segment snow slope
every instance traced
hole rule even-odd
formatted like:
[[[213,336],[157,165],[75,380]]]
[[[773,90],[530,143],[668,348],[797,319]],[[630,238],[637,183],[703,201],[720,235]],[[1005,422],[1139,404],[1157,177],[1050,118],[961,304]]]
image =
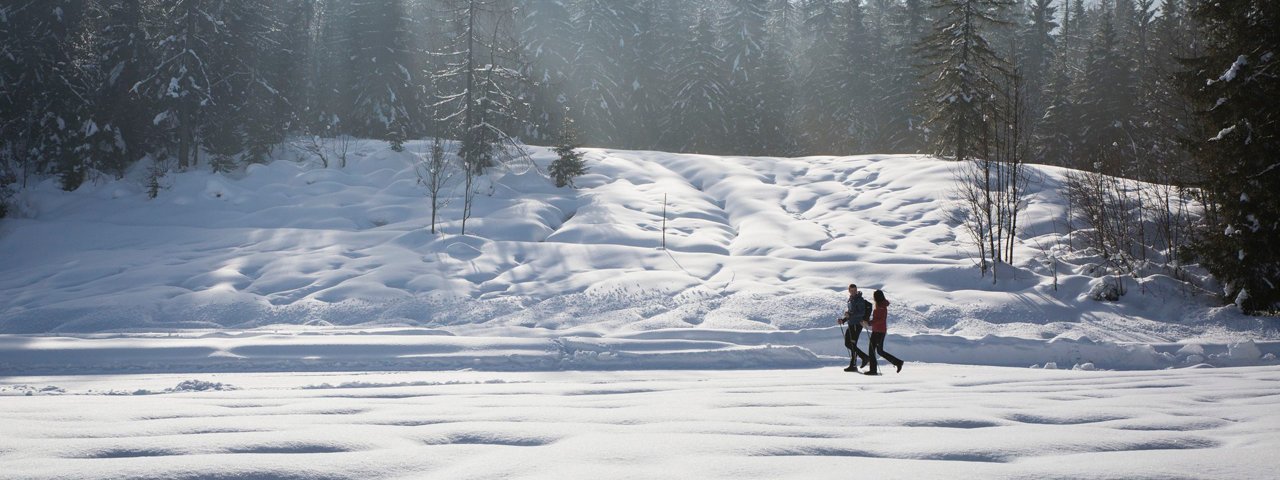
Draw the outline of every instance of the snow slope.
[[[594,478],[807,479],[848,478],[852,472],[873,478],[1274,479],[1280,438],[1280,371],[1273,367],[1112,372],[1061,371],[922,364],[882,377],[853,376],[834,369],[729,371],[567,372],[461,372],[75,376],[0,378],[0,477],[30,479],[198,478],[345,479],[402,478]]]
[[[1088,252],[1059,251],[1063,264],[1045,263],[1045,250],[1066,244],[1064,202],[1053,192],[1064,171],[1037,167],[1013,268],[1002,270],[998,284],[980,276],[952,214],[953,163],[917,156],[773,158],[728,157],[588,149],[589,174],[577,180],[578,189],[556,189],[540,173],[554,156],[547,149],[533,148],[533,169],[493,173],[481,181],[481,193],[462,237],[458,197],[442,213],[441,235],[428,232],[430,212],[413,163],[426,145],[412,141],[404,153],[391,152],[383,142],[357,142],[346,168],[323,168],[301,152],[285,148],[274,162],[228,176],[200,171],[169,175],[158,199],[148,200],[137,174],[124,180],[93,182],[72,193],[59,192],[52,180],[23,192],[14,217],[0,224],[0,367],[13,372],[75,371],[74,363],[175,372],[168,364],[215,371],[293,368],[303,362],[342,357],[350,368],[452,368],[515,348],[542,353],[486,365],[498,369],[566,368],[566,358],[603,355],[622,368],[646,368],[643,352],[681,353],[662,365],[706,369],[743,358],[803,365],[828,364],[843,352],[833,320],[843,311],[846,284],[884,289],[892,301],[890,349],[908,359],[1022,366],[1052,362],[1114,368],[1158,368],[1207,362],[1223,365],[1273,364],[1280,335],[1272,319],[1242,316],[1232,307],[1216,308],[1207,293],[1157,274],[1138,279],[1118,304],[1088,299],[1094,285]],[[407,364],[441,349],[473,353]],[[268,345],[293,356],[259,358]],[[592,346],[582,350],[563,346],[585,340]],[[246,334],[223,339],[225,329]]]

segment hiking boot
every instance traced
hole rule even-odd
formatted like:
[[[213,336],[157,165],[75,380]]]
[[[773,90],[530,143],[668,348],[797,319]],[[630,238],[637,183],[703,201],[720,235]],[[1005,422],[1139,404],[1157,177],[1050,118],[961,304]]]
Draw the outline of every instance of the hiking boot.
[[[901,372],[904,362],[900,362],[895,365],[896,369],[896,372],[899,373]]]
[[[842,369],[846,372],[859,372],[859,371],[856,367],[852,366]]]

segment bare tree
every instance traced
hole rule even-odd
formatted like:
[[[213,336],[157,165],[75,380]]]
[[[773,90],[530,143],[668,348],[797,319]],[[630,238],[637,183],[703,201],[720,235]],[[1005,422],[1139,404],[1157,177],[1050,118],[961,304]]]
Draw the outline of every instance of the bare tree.
[[[1123,278],[1138,274],[1139,259],[1146,247],[1141,241],[1143,235],[1142,207],[1136,181],[1105,175],[1096,171],[1074,172],[1067,175],[1066,196],[1073,207],[1078,208],[1078,217],[1083,223],[1082,228],[1074,232],[1083,235],[1087,247],[1093,250],[1102,260],[1095,267],[1094,274],[1111,278],[1110,286],[1093,294],[1096,299],[1115,301],[1128,292]],[[1104,162],[1096,162],[1097,168],[1102,168]]]
[[[997,70],[1000,75],[999,92],[992,100],[984,104],[983,117],[988,119],[977,141],[977,151],[984,153],[964,160],[956,170],[957,194],[963,206],[956,218],[964,225],[977,249],[981,274],[991,273],[993,283],[998,281],[998,271],[995,267],[998,263],[1012,264],[1019,225],[1019,213],[1025,206],[1027,199],[1026,189],[1030,179],[1025,164],[1030,147],[1026,96],[1019,69]]]
[[[515,89],[522,80],[519,58],[510,0],[447,0],[445,5],[451,12],[455,34],[453,42],[436,55],[446,58],[442,69],[434,73],[431,79],[446,92],[432,108],[443,115],[435,120],[458,136],[461,143],[458,152],[464,176],[462,219],[462,235],[472,210],[476,179],[490,168],[499,165],[509,168],[517,161],[528,163],[528,156],[520,141],[509,132],[519,131],[524,105]]]
[[[427,187],[431,209],[431,217],[430,230],[433,234],[437,232],[436,228],[439,209],[445,208],[450,203],[448,198],[442,196],[442,192],[452,179],[454,172],[452,162],[445,149],[442,141],[439,137],[435,137],[426,155],[419,155],[420,159],[416,167],[419,183]]]

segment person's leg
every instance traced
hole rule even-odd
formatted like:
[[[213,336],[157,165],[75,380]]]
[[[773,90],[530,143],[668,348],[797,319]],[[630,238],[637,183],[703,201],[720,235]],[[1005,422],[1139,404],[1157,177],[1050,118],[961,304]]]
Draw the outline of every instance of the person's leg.
[[[849,366],[844,370],[849,372],[857,371],[857,362],[860,358],[865,364],[866,354],[857,347],[858,333],[852,326],[845,332],[845,345],[851,352],[851,358]]]
[[[888,353],[883,350],[883,340],[882,340],[878,351],[879,355],[884,358],[896,367],[896,370],[900,372],[903,364],[902,360]]]
[[[868,361],[869,355],[868,353],[861,350],[857,345],[858,341],[863,330],[863,327],[857,323],[851,323],[851,327],[849,331],[852,339],[851,343],[853,345],[852,350],[854,353],[854,357],[862,361],[861,367],[865,367]]]
[[[884,334],[881,332],[872,332],[869,341],[869,352],[868,354],[870,366],[869,374],[874,374],[878,372],[878,365],[877,356],[884,338]]]

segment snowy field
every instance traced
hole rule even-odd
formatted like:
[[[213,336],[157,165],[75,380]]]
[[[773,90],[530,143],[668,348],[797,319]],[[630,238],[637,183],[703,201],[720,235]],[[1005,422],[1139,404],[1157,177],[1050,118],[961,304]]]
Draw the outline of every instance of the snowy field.
[[[428,232],[430,213],[414,167],[421,142],[395,154],[383,142],[357,141],[345,168],[325,168],[293,148],[277,152],[278,161],[227,175],[196,171],[168,175],[158,199],[147,200],[138,170],[122,180],[98,179],[71,193],[59,191],[52,180],[22,192],[12,217],[0,225],[0,478],[236,478],[240,479],[489,478],[968,478],[1273,478],[1280,469],[1280,332],[1273,317],[1248,317],[1214,302],[1212,281],[1191,265],[1197,286],[1180,283],[1153,265],[1127,280],[1130,293],[1116,303],[1096,301],[1098,259],[1070,234],[1064,202],[1055,192],[1064,171],[1038,167],[1014,261],[994,284],[980,276],[953,213],[953,164],[919,156],[739,158],[590,149],[578,189],[556,189],[541,173],[553,156],[536,147],[531,163],[485,176],[464,236],[457,192],[441,216],[440,234]],[[837,325],[850,281],[891,298],[887,350],[908,361],[905,371],[872,378],[840,371],[847,361]]]
[[[1154,267],[1127,281],[1130,293],[1115,303],[1094,300],[1099,259],[1069,235],[1065,203],[1055,192],[1064,171],[1036,166],[1015,260],[995,284],[981,277],[953,214],[954,163],[916,156],[774,158],[730,157],[587,149],[589,173],[577,180],[578,189],[556,188],[541,174],[554,154],[536,146],[530,162],[483,177],[466,235],[461,237],[461,201],[453,190],[437,234],[429,233],[430,211],[414,165],[426,145],[411,141],[401,154],[376,141],[356,141],[343,168],[322,166],[300,150],[283,148],[272,163],[225,175],[202,170],[166,175],[159,198],[147,200],[141,178],[145,164],[123,180],[99,179],[67,194],[52,179],[19,195],[14,215],[0,224],[0,374],[77,373],[92,365],[114,372],[309,370],[436,370],[475,366],[497,370],[654,368],[801,367],[828,365],[844,353],[833,321],[843,310],[847,283],[885,290],[892,302],[889,345],[907,359],[962,364],[1153,369],[1208,363],[1217,366],[1276,365],[1280,334],[1274,319],[1242,316],[1234,307],[1216,307],[1210,280],[1190,287]]]
[[[1036,478],[1265,479],[1280,471],[1280,369],[1272,367],[1205,368],[1128,372],[1074,371],[908,363],[902,373],[869,378],[831,368],[791,370],[595,372],[478,372],[151,375],[20,377],[0,379],[0,478],[278,478],[305,479],[438,478],[461,479],[524,478]]]

